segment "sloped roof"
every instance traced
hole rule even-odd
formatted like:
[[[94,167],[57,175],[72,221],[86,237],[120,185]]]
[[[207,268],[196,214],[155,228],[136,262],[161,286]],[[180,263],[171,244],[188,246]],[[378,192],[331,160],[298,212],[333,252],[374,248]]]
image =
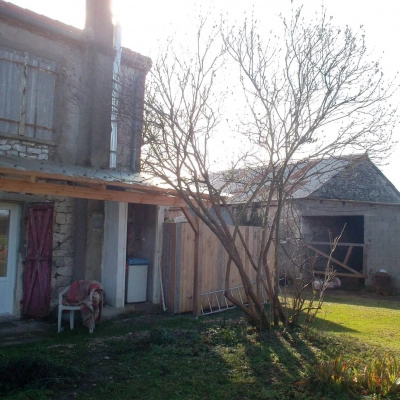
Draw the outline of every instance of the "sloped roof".
[[[141,173],[127,172],[111,169],[99,169],[68,164],[52,162],[48,160],[42,160],[32,159],[24,157],[10,156],[0,155],[0,171],[4,171],[4,169],[17,170],[23,172],[28,172],[33,175],[37,175],[44,176],[48,175],[55,179],[59,178],[64,180],[85,181],[103,181],[111,184],[120,185],[128,184],[129,186],[134,185],[160,186],[164,185],[161,181],[148,175]]]
[[[13,156],[0,155],[0,190],[12,192],[38,194],[117,201],[147,204],[184,206],[186,205],[176,192],[161,180],[142,173],[133,173],[114,170],[105,170],[53,162],[46,160],[38,160]]]
[[[352,155],[319,159],[290,164],[286,169],[285,173],[288,178],[286,182],[284,190],[292,199],[303,199],[309,197],[316,197],[334,199],[382,202],[400,202],[400,194],[397,190],[372,162],[366,155]],[[223,193],[230,198],[229,203],[244,203],[258,187],[260,182],[264,182],[262,187],[254,198],[254,202],[261,202],[266,200],[273,177],[273,173],[262,167],[222,171],[212,174],[212,180],[214,184]],[[362,190],[348,190],[353,186],[361,187],[364,183],[362,178],[365,173],[368,165],[369,186]],[[334,179],[341,183],[334,185],[329,185]],[[381,178],[373,180],[372,174]],[[348,186],[344,191],[339,189]],[[375,193],[372,197],[367,194]],[[378,191],[377,185],[381,185]],[[374,188],[370,187],[375,184]]]

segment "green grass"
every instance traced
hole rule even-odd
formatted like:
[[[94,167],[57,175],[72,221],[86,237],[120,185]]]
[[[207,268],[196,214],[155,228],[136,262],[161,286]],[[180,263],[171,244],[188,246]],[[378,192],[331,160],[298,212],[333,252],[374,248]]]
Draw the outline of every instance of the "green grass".
[[[382,350],[392,350],[400,353],[400,299],[397,297],[385,297],[366,292],[362,292],[356,295],[349,294],[341,291],[337,294],[328,292],[326,299],[316,321],[315,327],[324,332],[337,334]]]
[[[338,359],[357,359],[360,365],[365,365],[385,350],[391,350],[400,355],[399,333],[395,332],[400,323],[398,299],[388,298],[377,298],[368,294],[355,296],[341,292],[329,294],[314,327],[285,332],[280,329],[261,332],[247,326],[237,310],[196,319],[189,315],[177,316],[160,315],[146,316],[134,314],[103,323],[92,336],[79,326],[73,331],[66,331],[38,344],[27,344],[0,348],[0,398],[19,400],[26,399],[135,399],[158,400],[188,399],[192,400],[325,399],[371,398],[331,392],[322,385],[310,385],[310,368]],[[20,383],[5,381],[13,367],[20,378]],[[34,370],[28,368],[35,364]]]

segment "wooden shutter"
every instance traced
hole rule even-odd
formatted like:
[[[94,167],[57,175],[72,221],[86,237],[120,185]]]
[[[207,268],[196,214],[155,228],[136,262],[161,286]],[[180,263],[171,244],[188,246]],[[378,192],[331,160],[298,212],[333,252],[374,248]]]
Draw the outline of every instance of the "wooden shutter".
[[[53,115],[55,80],[55,63],[51,61],[26,53],[20,53],[0,46],[0,84],[1,92],[4,92],[4,96],[0,96],[0,131],[9,134],[17,134],[29,137],[52,140],[53,132]]]
[[[33,137],[41,139],[52,140],[53,113],[54,97],[55,75],[55,63],[29,54],[27,66],[27,76],[26,121],[24,134],[29,137]]]
[[[44,317],[48,315],[50,310],[51,284],[52,251],[53,231],[53,206],[48,204],[43,205],[35,205],[28,210],[27,245],[27,250],[24,274],[24,284],[23,311],[24,315],[32,317]]]
[[[20,54],[2,47],[0,47],[0,86],[1,90],[0,101],[0,131],[9,134],[18,134],[19,125],[21,113],[22,86],[24,66],[24,57]]]

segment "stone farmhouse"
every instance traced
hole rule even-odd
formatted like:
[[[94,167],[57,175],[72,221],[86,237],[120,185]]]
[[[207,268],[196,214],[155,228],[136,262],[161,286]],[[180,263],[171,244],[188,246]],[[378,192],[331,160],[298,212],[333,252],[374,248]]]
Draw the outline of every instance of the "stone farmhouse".
[[[148,264],[148,276],[146,282],[146,300],[160,303],[158,262],[164,206],[179,206],[184,203],[173,192],[140,173],[143,101],[146,75],[151,67],[151,59],[120,46],[118,27],[113,26],[109,0],[86,0],[86,25],[83,31],[0,0],[0,280],[0,314],[17,316],[46,317],[56,304],[59,291],[77,279],[99,280],[103,285],[107,304],[122,308],[126,302],[126,257],[146,258]]]

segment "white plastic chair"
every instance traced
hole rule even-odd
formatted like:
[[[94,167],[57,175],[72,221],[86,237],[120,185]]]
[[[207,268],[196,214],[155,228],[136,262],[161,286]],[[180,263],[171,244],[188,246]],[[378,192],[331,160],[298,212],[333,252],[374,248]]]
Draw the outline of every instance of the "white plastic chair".
[[[80,305],[64,305],[63,302],[63,295],[69,290],[70,286],[68,286],[62,290],[59,294],[58,316],[58,333],[62,331],[63,330],[61,326],[62,320],[62,314],[63,310],[71,311],[70,312],[70,330],[74,329],[74,327],[75,311],[80,310]]]
[[[74,329],[75,311],[80,311],[81,306],[80,304],[74,305],[69,305],[63,304],[63,298],[64,294],[68,292],[70,285],[59,292],[58,318],[58,333],[63,330],[61,326],[62,320],[62,314],[63,310],[70,311],[70,329],[72,330]],[[91,290],[89,297],[89,302],[92,303],[93,293],[97,290]],[[93,321],[93,327],[89,331],[91,334],[95,328],[95,321]],[[100,304],[101,311],[103,307],[103,298]]]

